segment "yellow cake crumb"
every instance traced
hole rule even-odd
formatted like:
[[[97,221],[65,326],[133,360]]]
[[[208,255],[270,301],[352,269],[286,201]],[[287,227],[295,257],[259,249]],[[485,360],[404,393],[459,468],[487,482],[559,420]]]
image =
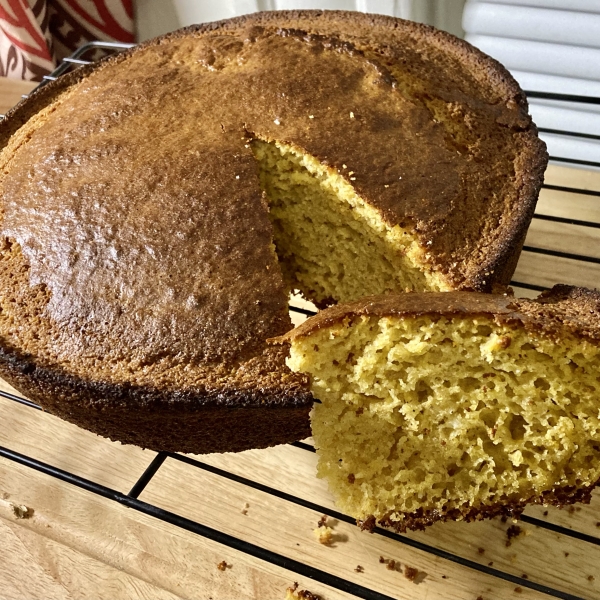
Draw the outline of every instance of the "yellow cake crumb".
[[[255,139],[250,145],[258,162],[261,186],[266,194],[274,230],[274,240],[284,277],[290,289],[298,289],[308,298],[316,302],[345,301],[363,297],[366,289],[372,294],[408,289],[440,291],[449,290],[452,286],[428,264],[424,249],[418,242],[415,234],[399,226],[390,227],[382,218],[380,213],[361,198],[352,185],[357,178],[352,170],[346,177],[295,146]]]
[[[321,544],[326,545],[330,545],[333,540],[333,528],[326,526],[321,526],[314,529],[313,532],[316,538]]]

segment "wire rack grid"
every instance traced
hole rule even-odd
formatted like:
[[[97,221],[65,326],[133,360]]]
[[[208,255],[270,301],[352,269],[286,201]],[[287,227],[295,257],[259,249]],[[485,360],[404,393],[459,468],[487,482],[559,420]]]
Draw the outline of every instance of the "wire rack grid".
[[[258,480],[247,473],[241,474],[189,456],[162,452],[155,454],[127,494],[10,448],[0,445],[0,457],[46,475],[154,518],[265,562],[282,567],[300,577],[318,582],[354,597],[370,600],[392,600],[393,596],[311,564],[285,553],[280,553],[238,535],[234,535],[139,498],[167,462],[174,461],[280,500],[285,504],[303,507],[321,514],[326,514],[342,523],[354,524],[353,519],[335,509]],[[600,229],[600,209],[595,206],[600,198],[600,177],[597,185],[579,187],[545,182],[544,189],[551,193],[554,200],[547,212],[535,213],[533,224],[542,223],[541,233],[525,245],[522,255],[542,256],[550,267],[518,270],[513,286],[525,296],[551,287],[552,280],[590,285],[599,275],[600,253],[586,254],[566,248],[559,243],[558,248],[534,241],[543,238],[544,223],[552,225],[552,239],[570,239]],[[538,592],[542,597],[576,600],[598,597],[595,592],[581,593],[536,581],[535,575],[520,575],[495,567],[493,563],[471,558],[460,551],[452,551],[429,542],[427,538],[399,534],[376,528],[374,535],[434,556],[472,571],[485,574],[500,582],[514,584],[514,591],[526,590]],[[576,542],[591,550],[600,546],[600,537],[572,526],[563,519],[556,522],[526,513],[521,517],[521,522],[554,533],[558,544]],[[83,46],[61,64],[45,81],[51,81],[67,71],[93,61],[85,58],[98,51],[117,52],[132,46],[115,43],[93,42]],[[551,93],[527,92],[528,97],[560,101],[600,104],[600,99]],[[566,157],[552,156],[551,164],[593,168],[600,168],[600,162],[579,161]],[[39,406],[16,394],[0,391],[1,397],[34,411],[42,410]],[[600,139],[596,136],[576,132],[540,129],[541,133],[550,133],[573,137]],[[292,301],[290,310],[300,316],[315,314],[309,306]],[[314,453],[314,447],[308,443],[298,442],[290,446],[301,452]],[[574,199],[579,209],[572,211],[583,218],[569,216],[568,202]],[[551,214],[556,203],[565,205],[567,215]]]

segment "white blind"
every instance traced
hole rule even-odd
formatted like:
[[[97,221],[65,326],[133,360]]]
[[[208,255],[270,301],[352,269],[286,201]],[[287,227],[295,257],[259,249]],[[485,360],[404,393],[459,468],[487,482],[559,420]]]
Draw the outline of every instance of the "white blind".
[[[468,41],[504,64],[525,90],[600,97],[600,0],[468,0],[463,15],[463,27]],[[537,125],[542,128],[600,135],[600,105],[530,99],[530,110]],[[548,133],[542,133],[552,156],[600,162],[600,140],[584,139]]]

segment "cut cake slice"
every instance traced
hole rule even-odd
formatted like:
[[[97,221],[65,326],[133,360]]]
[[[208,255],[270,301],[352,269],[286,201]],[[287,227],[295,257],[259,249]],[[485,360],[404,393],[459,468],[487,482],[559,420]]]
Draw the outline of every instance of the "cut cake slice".
[[[401,530],[422,528],[438,520],[473,520],[499,515],[519,516],[527,503],[562,505],[587,500],[600,477],[600,292],[558,285],[535,300],[465,292],[415,293],[374,297],[326,309],[277,341],[291,344],[290,368],[310,377],[313,395],[321,401],[312,410],[312,429],[319,459],[318,474],[327,480],[339,506],[369,528],[377,522]]]

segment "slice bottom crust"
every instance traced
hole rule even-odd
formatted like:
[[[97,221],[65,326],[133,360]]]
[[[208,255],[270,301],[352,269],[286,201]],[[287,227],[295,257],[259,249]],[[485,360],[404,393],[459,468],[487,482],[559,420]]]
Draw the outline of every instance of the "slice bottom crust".
[[[367,301],[325,311],[283,338],[292,342],[289,367],[310,376],[312,393],[321,401],[312,411],[312,429],[319,458],[318,475],[326,478],[340,508],[370,527],[377,522],[402,530],[420,528],[437,520],[472,520],[501,514],[518,515],[527,503],[564,504],[587,500],[600,477],[600,344],[590,326],[590,303],[598,305],[598,294],[585,292],[585,301],[576,300],[572,296],[536,302],[473,294],[411,294],[386,298],[379,304]],[[440,307],[443,301],[449,302],[446,314]],[[586,310],[585,324],[577,318]]]

